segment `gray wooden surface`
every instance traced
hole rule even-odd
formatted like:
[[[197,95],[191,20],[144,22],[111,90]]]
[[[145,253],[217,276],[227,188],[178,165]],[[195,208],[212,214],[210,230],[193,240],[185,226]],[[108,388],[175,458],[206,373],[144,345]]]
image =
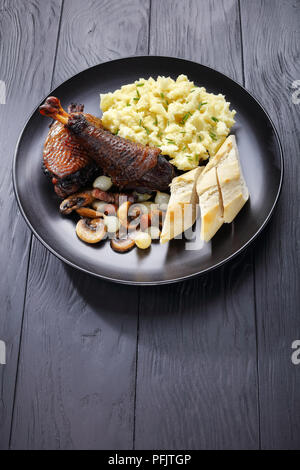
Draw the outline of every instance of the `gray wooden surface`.
[[[292,103],[293,82],[300,79],[299,49],[300,41],[300,0],[41,0],[0,0],[0,79],[5,81],[7,89],[6,105],[0,105],[0,202],[3,221],[0,225],[2,274],[0,284],[0,338],[7,344],[7,364],[0,367],[0,449],[211,449],[300,448],[300,367],[291,363],[292,341],[300,339],[299,248],[299,105]],[[66,266],[45,250],[27,228],[16,206],[11,181],[11,165],[17,138],[30,111],[52,88],[79,71],[103,61],[131,55],[149,54],[179,56],[211,66],[242,83],[262,102],[274,121],[283,143],[285,162],[285,180],[280,203],[270,224],[251,249],[226,266],[206,276],[176,285],[156,287],[132,287],[116,285],[89,277]]]

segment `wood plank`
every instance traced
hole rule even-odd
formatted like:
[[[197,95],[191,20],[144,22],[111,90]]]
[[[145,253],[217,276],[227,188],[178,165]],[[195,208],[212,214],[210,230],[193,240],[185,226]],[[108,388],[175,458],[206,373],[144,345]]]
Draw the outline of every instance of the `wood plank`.
[[[99,63],[126,56],[147,54],[148,46],[148,30],[149,0],[126,0],[126,2],[118,2],[114,0],[89,0],[85,2],[78,0],[65,0],[64,15],[64,22],[61,32],[61,38],[58,49],[58,59],[54,79],[54,86],[58,85],[71,76],[89,67]]]
[[[28,283],[28,292],[25,310],[23,339],[12,441],[12,448],[55,449],[59,448],[68,449],[128,449],[132,448],[135,381],[138,289],[104,282],[75,271],[67,267],[51,255],[35,240],[33,244]],[[117,0],[103,1],[68,0],[64,4],[54,78],[55,85],[78,71],[102,61],[140,52],[148,52],[148,20],[149,2],[134,0],[125,3]]]
[[[0,313],[0,339],[5,341],[7,350],[6,365],[0,365],[0,449],[8,449],[12,415],[24,300],[31,235],[18,210],[12,187],[11,168],[15,145],[27,118],[34,106],[46,93],[50,86],[55,52],[61,4],[61,0],[50,0],[43,5],[37,0],[24,1],[20,0],[0,0],[0,80],[4,80],[6,87],[6,104],[0,104],[0,153],[1,165],[0,188],[1,214],[4,222],[0,224],[0,255],[3,272],[0,285],[1,308]]]
[[[249,1],[242,0],[241,5],[246,86],[257,96],[270,114],[279,132],[283,146],[285,166],[284,184],[280,201],[274,217],[263,238],[256,247],[255,255],[255,276],[258,331],[261,425],[261,439],[263,448],[274,449],[300,449],[300,404],[299,397],[300,381],[299,366],[293,365],[291,359],[293,341],[300,338],[299,305],[300,305],[299,276],[300,253],[297,247],[300,227],[299,216],[299,206],[300,202],[299,185],[300,176],[298,156],[300,152],[299,133],[299,104],[293,104],[292,95],[295,90],[292,86],[293,82],[300,79],[299,47],[300,31],[300,3],[292,0],[276,1]]]
[[[140,305],[135,448],[140,449],[236,449],[257,448],[259,442],[257,388],[256,349],[252,253],[248,251],[229,265],[210,274],[182,284],[142,289]],[[230,0],[220,1],[165,1],[153,1],[151,11],[150,53],[155,54],[179,56],[213,66],[242,82],[242,68],[238,2]]]

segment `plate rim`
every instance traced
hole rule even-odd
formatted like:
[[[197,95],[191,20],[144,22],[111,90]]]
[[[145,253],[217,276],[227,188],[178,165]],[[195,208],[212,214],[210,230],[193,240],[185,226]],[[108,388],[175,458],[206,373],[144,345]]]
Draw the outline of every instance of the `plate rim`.
[[[84,69],[58,84],[55,88],[51,89],[29,115],[21,131],[16,144],[12,164],[12,174],[13,188],[18,207],[27,225],[33,234],[45,248],[53,254],[57,258],[73,268],[99,279],[120,284],[140,286],[145,286],[171,284],[186,281],[208,273],[224,265],[245,251],[257,238],[262,233],[272,216],[279,199],[282,190],[284,174],[284,164],[283,149],[280,137],[274,122],[265,108],[255,96],[240,83],[226,74],[206,65],[190,60],[175,56],[149,55],[132,55],[102,62]],[[195,273],[173,279],[164,279],[153,281],[138,281],[119,279],[96,273],[85,268],[67,259],[48,244],[37,232],[28,219],[22,204],[18,193],[16,173],[17,157],[22,137],[31,119],[38,109],[48,96],[51,96],[56,89],[72,80],[81,74],[105,64],[115,62],[127,61],[133,59],[149,60],[149,58],[168,59],[173,59],[184,62],[201,66],[228,79],[233,82],[241,88],[254,100],[264,113],[268,119],[278,143],[280,159],[280,180],[275,199],[267,216],[259,228],[251,238],[242,246],[236,251],[224,259],[210,267],[201,270]]]

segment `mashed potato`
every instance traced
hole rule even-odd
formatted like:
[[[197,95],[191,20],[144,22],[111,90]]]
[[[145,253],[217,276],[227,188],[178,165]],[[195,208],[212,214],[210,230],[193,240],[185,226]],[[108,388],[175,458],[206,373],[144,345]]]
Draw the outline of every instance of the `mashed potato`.
[[[196,167],[202,161],[215,154],[225,140],[234,122],[235,111],[229,108],[230,104],[223,95],[207,93],[205,88],[196,86],[184,75],[179,75],[175,82],[171,77],[159,77],[155,81],[152,77],[147,80],[141,78],[134,83],[123,86],[113,93],[101,94],[100,108],[103,112],[103,125],[113,133],[140,143],[160,147],[163,155],[171,156],[171,161],[179,170],[190,170]]]

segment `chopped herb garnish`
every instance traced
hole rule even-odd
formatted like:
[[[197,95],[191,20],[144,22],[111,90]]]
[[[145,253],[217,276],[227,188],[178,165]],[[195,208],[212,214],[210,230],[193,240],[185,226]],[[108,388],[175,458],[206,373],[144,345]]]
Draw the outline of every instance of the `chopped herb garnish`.
[[[161,131],[157,133],[157,136],[160,137],[162,136],[162,132]]]
[[[198,135],[198,138],[200,142],[203,140],[202,136],[200,135]]]
[[[162,93],[160,93],[161,98],[165,101],[165,102],[164,106],[167,111],[167,107],[169,104],[168,100],[166,99],[164,94]]]
[[[174,142],[175,141],[167,138],[165,139],[169,142],[168,143],[176,145],[176,143]]]
[[[170,122],[169,124],[169,119],[167,122],[167,126],[169,126]]]
[[[198,107],[198,109],[199,111],[201,107],[209,103],[207,102],[201,102]]]
[[[136,97],[132,99],[135,101],[139,101],[139,99],[140,98]]]
[[[156,127],[158,124],[157,117],[156,117],[154,122],[153,120],[153,123]]]
[[[126,106],[131,106],[131,104],[129,103],[127,103]]]
[[[145,83],[140,83],[135,86],[140,87],[144,86]]]
[[[137,96],[139,98],[140,98],[140,94],[138,90],[136,90]]]
[[[213,116],[211,118],[214,122],[218,123],[216,122],[219,122],[219,119]]]
[[[217,137],[215,133],[210,131],[209,134],[213,141],[217,141]]]
[[[150,133],[150,131],[147,127],[143,126],[142,126],[145,130],[148,136]]]
[[[179,132],[184,135],[187,133],[184,131]]]
[[[187,146],[185,145],[182,150],[185,151],[187,148]]]
[[[181,119],[183,120],[179,123],[184,124],[189,117],[193,115],[189,112]]]
[[[118,135],[120,129],[117,129],[115,133],[114,134],[114,135]]]

